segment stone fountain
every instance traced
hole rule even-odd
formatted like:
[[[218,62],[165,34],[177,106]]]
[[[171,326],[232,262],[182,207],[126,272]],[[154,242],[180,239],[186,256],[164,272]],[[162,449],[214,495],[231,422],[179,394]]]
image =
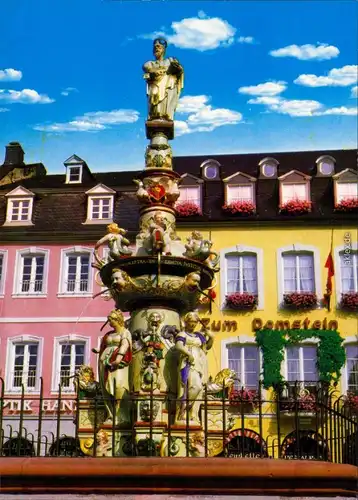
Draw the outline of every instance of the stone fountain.
[[[216,385],[212,383],[208,385],[207,350],[213,346],[213,336],[196,312],[201,299],[208,294],[218,268],[218,256],[212,249],[212,242],[204,239],[198,231],[192,232],[184,245],[176,233],[176,215],[175,204],[179,197],[180,176],[173,170],[170,140],[174,139],[174,113],[183,87],[184,71],[177,58],[165,57],[167,42],[160,38],[153,42],[155,60],[144,63],[143,70],[147,86],[148,116],[146,123],[146,136],[149,141],[145,154],[145,168],[134,182],[138,185],[136,194],[140,205],[140,218],[135,250],[131,250],[124,230],[114,223],[108,226],[108,232],[95,246],[93,266],[97,268],[101,286],[107,287],[116,307],[108,316],[111,331],[104,335],[98,354],[99,383],[95,382],[90,366],[81,368],[78,381],[81,397],[78,414],[78,428],[82,450],[87,454],[124,456],[133,454],[133,441],[139,454],[147,454],[152,442],[156,444],[150,454],[185,456],[197,456],[203,448],[203,429],[210,421],[207,408],[205,420],[200,401],[207,392],[214,394],[233,383],[232,373],[224,373]],[[97,250],[103,245],[109,245],[109,258],[102,261]],[[222,443],[222,423],[217,425],[218,439]],[[212,396],[211,416],[215,415],[215,397]],[[124,320],[123,312],[129,313],[129,319]],[[190,443],[190,453],[186,444]]]

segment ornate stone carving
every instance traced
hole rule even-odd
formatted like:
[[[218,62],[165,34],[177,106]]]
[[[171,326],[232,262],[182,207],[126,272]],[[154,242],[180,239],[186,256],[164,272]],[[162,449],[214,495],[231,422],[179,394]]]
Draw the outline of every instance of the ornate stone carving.
[[[125,255],[127,256],[132,254],[132,251],[127,247],[130,243],[128,239],[124,236],[127,232],[124,228],[119,228],[118,224],[112,223],[107,226],[107,234],[96,243],[94,250],[94,254],[95,262],[93,266],[99,269],[103,267],[107,262],[101,259],[98,254],[98,249],[103,245],[107,244],[109,251],[109,256],[108,261],[115,260],[120,257]]]
[[[156,119],[173,120],[181,91],[183,87],[184,71],[178,60],[174,58],[165,58],[167,43],[163,38],[159,38],[153,41],[153,52],[155,57],[155,61],[149,61],[143,65],[144,77],[147,83],[148,109],[148,119],[152,120]]]
[[[210,377],[207,388],[208,399],[217,399],[222,400],[222,393],[224,393],[227,398],[234,384],[238,379],[236,372],[230,369],[226,368],[218,373],[213,382]]]
[[[213,245],[212,241],[203,238],[202,234],[198,231],[193,231],[190,237],[187,238],[187,242],[185,245],[186,250],[183,255],[190,258],[204,262],[211,268],[215,271],[219,271],[219,257],[217,253],[211,250],[212,245]]]
[[[139,405],[139,409],[140,419],[145,422],[154,421],[156,418],[158,414],[160,407],[160,406],[159,402],[155,401],[150,402],[150,400],[143,400],[145,401],[141,401]]]
[[[81,365],[77,371],[75,376],[74,383],[76,390],[76,392],[79,391],[81,397],[85,397],[92,398],[100,393],[100,388],[99,384],[95,379],[93,370],[91,366],[87,365]]]
[[[179,351],[178,382],[178,391],[177,398],[179,401],[177,409],[176,421],[186,421],[186,412],[189,412],[189,420],[193,423],[200,423],[199,419],[200,401],[203,395],[203,385],[208,381],[208,370],[206,353],[213,345],[213,336],[210,331],[201,322],[198,314],[192,312],[185,314],[184,321],[184,327],[182,331],[178,333],[175,339],[175,349]],[[199,323],[202,327],[200,331],[195,330]],[[188,408],[186,403],[188,398]]]

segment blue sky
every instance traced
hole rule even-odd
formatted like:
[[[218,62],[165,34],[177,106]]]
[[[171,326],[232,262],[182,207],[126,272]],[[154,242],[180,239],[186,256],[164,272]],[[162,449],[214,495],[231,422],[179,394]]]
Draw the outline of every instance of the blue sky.
[[[174,155],[214,154],[324,149],[355,148],[357,139],[357,3],[353,1],[234,1],[228,2],[97,0],[13,0],[0,4],[0,17],[3,21],[0,42],[0,148],[10,141],[20,141],[26,153],[25,162],[42,161],[51,173],[64,172],[63,161],[74,153],[85,159],[93,171],[136,169],[144,166],[146,99],[141,65],[152,58],[152,41],[157,33],[165,34],[169,42],[167,55],[178,57],[185,70],[184,88],[176,117],[176,137],[172,144]]]

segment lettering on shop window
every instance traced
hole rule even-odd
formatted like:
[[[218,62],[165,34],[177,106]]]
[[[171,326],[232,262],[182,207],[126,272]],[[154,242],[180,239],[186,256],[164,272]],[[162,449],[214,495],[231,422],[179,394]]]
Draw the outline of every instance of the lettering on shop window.
[[[3,406],[4,410],[7,410],[7,412],[20,412],[21,410],[28,413],[38,412],[39,408],[39,400],[26,400],[14,399],[12,400],[5,400]],[[76,408],[76,401],[70,400],[62,400],[60,403],[60,408],[58,407],[59,402],[56,400],[42,400],[42,411],[45,413],[50,413],[57,412],[59,408],[60,413],[72,413]]]

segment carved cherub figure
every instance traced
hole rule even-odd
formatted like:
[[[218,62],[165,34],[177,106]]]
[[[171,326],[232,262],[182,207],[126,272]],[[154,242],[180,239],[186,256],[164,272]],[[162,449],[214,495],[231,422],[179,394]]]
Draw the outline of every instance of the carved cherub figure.
[[[103,260],[101,260],[98,254],[98,249],[105,244],[107,244],[109,249],[109,260],[114,260],[122,256],[128,256],[132,254],[132,250],[128,248],[130,241],[124,236],[127,232],[125,229],[121,228],[116,223],[112,223],[107,226],[107,234],[96,243],[94,250],[94,256],[97,263],[101,268],[106,262]]]
[[[138,185],[138,189],[136,193],[136,195],[139,201],[144,202],[149,202],[149,194],[147,190],[145,189],[143,181],[135,179],[132,181]]]
[[[204,262],[215,271],[219,271],[219,257],[217,253],[211,250],[213,244],[211,240],[205,239],[199,231],[193,231],[190,237],[187,238],[187,242],[185,245],[186,250],[183,255],[190,258]]]
[[[149,226],[152,242],[152,249],[154,253],[163,253],[167,255],[171,255],[171,245],[170,228],[164,218],[162,212],[156,212],[153,218],[153,222]]]

